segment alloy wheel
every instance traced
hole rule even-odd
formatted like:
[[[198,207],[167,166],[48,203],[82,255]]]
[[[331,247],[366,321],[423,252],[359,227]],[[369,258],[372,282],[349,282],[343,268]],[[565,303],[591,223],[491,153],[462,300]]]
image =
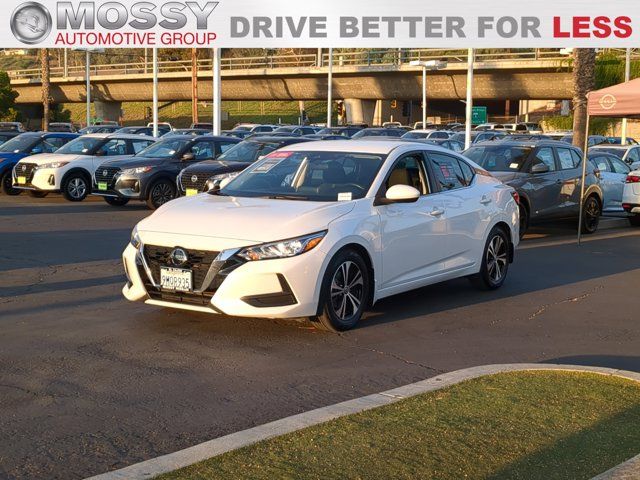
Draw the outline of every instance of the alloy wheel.
[[[330,294],[330,301],[334,314],[341,320],[345,320],[356,315],[362,305],[364,294],[364,284],[362,271],[358,265],[352,261],[349,260],[342,263],[336,270],[331,281]]]
[[[68,192],[71,197],[75,199],[79,199],[84,197],[86,193],[87,189],[86,183],[83,179],[79,177],[75,177],[70,180],[67,187]]]
[[[158,207],[164,204],[173,199],[174,196],[173,191],[170,185],[163,182],[158,184],[154,187],[151,195],[153,200],[154,205]]]
[[[596,199],[592,197],[587,200],[584,210],[584,217],[585,229],[590,232],[596,230],[599,222],[600,212],[599,205]]]
[[[501,281],[506,273],[508,264],[508,251],[507,244],[501,235],[495,235],[490,242],[487,249],[486,261],[487,263],[487,271],[491,281],[497,284]]]

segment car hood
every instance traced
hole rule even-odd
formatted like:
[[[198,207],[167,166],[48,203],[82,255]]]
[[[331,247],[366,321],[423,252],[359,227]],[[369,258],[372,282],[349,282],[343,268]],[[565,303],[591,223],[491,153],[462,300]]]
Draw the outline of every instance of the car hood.
[[[28,157],[28,163],[33,163],[39,165],[63,160],[66,161],[74,161],[89,157],[85,155],[71,155],[57,154],[54,153],[50,154],[41,154],[35,155]]]
[[[150,216],[140,222],[137,227],[140,232],[152,232],[190,236],[198,236],[245,241],[249,244],[280,240],[325,230],[332,221],[350,212],[355,207],[355,202],[319,202],[287,200],[274,200],[259,198],[247,198],[220,196],[205,193],[191,197],[183,197],[169,202]]]
[[[184,173],[189,173],[195,171],[205,173],[211,173],[233,171],[239,171],[243,170],[253,162],[226,161],[220,160],[208,160],[191,165],[183,170]]]
[[[0,161],[8,160],[13,161],[18,161],[26,157],[28,155],[24,153],[1,152],[0,153]]]
[[[147,157],[137,157],[130,155],[123,156],[118,156],[112,157],[108,160],[106,160],[99,165],[103,167],[134,168],[148,165],[156,165],[160,164],[164,161],[160,159],[151,158]]]

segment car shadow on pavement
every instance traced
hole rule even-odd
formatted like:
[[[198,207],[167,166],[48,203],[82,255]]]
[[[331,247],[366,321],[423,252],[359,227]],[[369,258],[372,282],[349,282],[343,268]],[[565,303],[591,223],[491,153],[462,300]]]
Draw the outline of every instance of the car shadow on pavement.
[[[640,356],[605,355],[593,354],[595,355],[584,355],[566,356],[549,359],[539,362],[545,364],[576,365],[602,367],[636,372],[640,372]]]
[[[0,298],[5,297],[15,297],[33,294],[57,292],[62,292],[66,290],[80,289],[113,284],[123,284],[127,281],[124,274],[105,277],[91,278],[85,278],[77,280],[43,283],[13,287],[0,287]]]
[[[111,206],[105,203],[96,203],[92,202],[88,204],[77,203],[59,204],[48,204],[41,206],[32,206],[17,204],[12,207],[0,207],[0,216],[11,216],[22,217],[30,215],[55,215],[75,213],[79,214],[94,213],[107,213],[128,211],[135,212],[146,211],[152,213],[144,203],[135,203],[120,207]]]

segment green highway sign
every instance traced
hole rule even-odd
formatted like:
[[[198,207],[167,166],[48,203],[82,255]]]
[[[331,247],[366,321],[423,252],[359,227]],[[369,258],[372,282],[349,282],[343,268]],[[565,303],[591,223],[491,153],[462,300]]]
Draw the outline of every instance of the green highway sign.
[[[472,109],[472,124],[475,125],[484,124],[482,123],[487,123],[487,107],[475,107],[475,105]]]

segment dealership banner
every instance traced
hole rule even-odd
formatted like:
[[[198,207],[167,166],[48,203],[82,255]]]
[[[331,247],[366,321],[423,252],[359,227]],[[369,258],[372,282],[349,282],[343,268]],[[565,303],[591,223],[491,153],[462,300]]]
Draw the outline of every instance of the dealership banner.
[[[327,0],[313,1],[281,0],[107,1],[3,0],[2,20],[4,28],[0,29],[0,45],[6,48],[45,47],[179,47],[250,47],[257,48],[308,47],[374,47],[487,48],[550,47],[640,47],[640,9],[638,0],[591,0],[569,1],[560,0],[502,1],[459,0],[446,2],[441,0]]]

